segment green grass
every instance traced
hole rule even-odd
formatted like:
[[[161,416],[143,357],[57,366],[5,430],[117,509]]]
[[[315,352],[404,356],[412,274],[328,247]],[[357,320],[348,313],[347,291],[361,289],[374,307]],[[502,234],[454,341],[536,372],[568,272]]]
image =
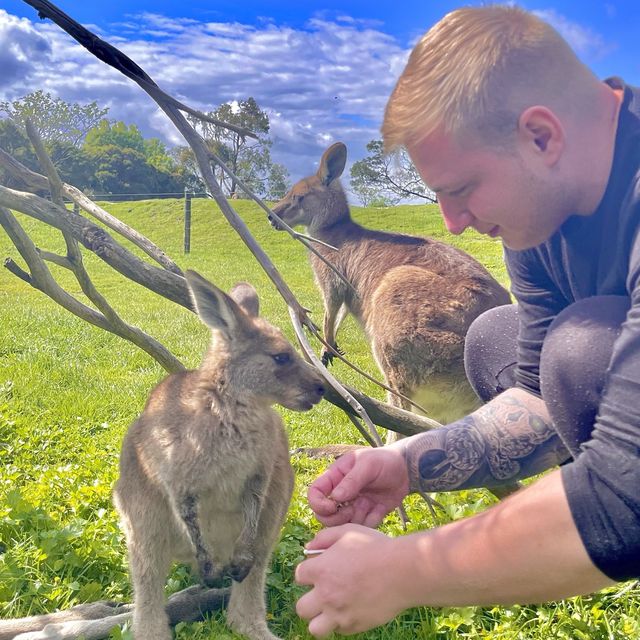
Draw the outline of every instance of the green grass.
[[[74,317],[3,269],[0,281],[0,618],[35,614],[98,599],[127,599],[131,597],[123,540],[111,502],[111,488],[116,478],[119,447],[124,432],[141,410],[148,392],[166,373],[141,350]],[[605,639],[640,638],[639,587],[630,582],[592,596],[536,607],[441,609],[414,609],[379,629],[357,636],[368,640],[430,638],[546,639],[551,638]],[[182,255],[182,201],[169,200],[107,205],[108,210],[152,239],[184,268],[195,268],[226,290],[239,280],[251,281],[261,295],[262,313],[293,339],[286,307],[263,271],[211,202],[194,200],[191,255]],[[127,321],[144,329],[169,347],[187,366],[196,367],[207,344],[207,331],[191,313],[123,279],[96,257],[85,253],[87,267],[99,288]],[[268,579],[269,624],[285,639],[308,639],[305,624],[295,616],[295,600],[302,590],[292,582],[302,546],[318,528],[304,500],[305,488],[327,463],[295,458],[296,491]],[[386,209],[354,209],[354,217],[370,227],[427,235],[455,243],[480,259],[503,284],[507,284],[500,243],[469,232],[456,239],[446,234],[435,207],[403,206]],[[240,200],[233,204],[316,322],[321,323],[322,311],[303,248],[284,234],[273,231],[254,204]],[[307,415],[282,410],[293,447],[360,441],[351,424],[332,404],[323,403]],[[494,499],[485,491],[465,491],[438,497],[447,509],[440,522],[469,515],[490,505]],[[341,330],[341,343],[351,360],[379,378],[361,332],[350,319]],[[204,623],[178,625],[177,639],[234,638],[224,625],[224,612]],[[23,216],[19,217],[40,248],[62,251],[63,243],[58,233]],[[381,399],[383,392],[338,362],[333,370],[341,379]],[[409,500],[410,530],[434,525],[429,514],[418,500]],[[181,589],[191,579],[184,567],[176,567],[168,580],[167,593]],[[0,257],[20,258],[6,236],[0,232]],[[68,289],[80,297],[79,287],[66,272],[51,268]],[[403,533],[396,516],[390,515],[382,527],[389,535]],[[129,629],[112,633],[113,638],[131,638]]]

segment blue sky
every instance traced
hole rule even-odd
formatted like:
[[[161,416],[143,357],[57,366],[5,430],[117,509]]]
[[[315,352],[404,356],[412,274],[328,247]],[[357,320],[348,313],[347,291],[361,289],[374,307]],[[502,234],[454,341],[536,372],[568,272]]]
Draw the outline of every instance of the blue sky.
[[[83,1],[59,0],[58,7],[133,57],[168,92],[197,109],[209,110],[221,103],[253,96],[270,117],[274,159],[286,165],[293,180],[312,172],[324,148],[337,139],[348,144],[350,163],[366,155],[366,142],[378,137],[385,103],[416,39],[446,13],[462,3],[436,0],[369,1],[284,1],[256,2],[244,0],[139,0]],[[39,88],[69,101],[85,103],[95,100],[102,106],[108,106],[111,118],[138,125],[146,136],[157,136],[170,145],[183,143],[171,124],[138,87],[85,52],[50,22],[40,20],[32,7],[18,0],[0,0],[0,100],[13,100]],[[628,83],[640,85],[640,3],[631,1],[575,2],[556,0],[530,0],[520,4],[549,21],[565,36],[581,58],[600,76],[621,75]]]

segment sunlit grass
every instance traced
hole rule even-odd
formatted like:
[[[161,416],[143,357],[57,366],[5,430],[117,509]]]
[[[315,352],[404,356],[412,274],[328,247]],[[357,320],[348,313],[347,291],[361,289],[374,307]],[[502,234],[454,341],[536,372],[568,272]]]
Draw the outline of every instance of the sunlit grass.
[[[86,601],[131,598],[123,541],[109,498],[116,476],[120,442],[125,430],[141,410],[149,390],[165,375],[161,367],[133,345],[79,320],[3,269],[0,273],[0,612],[1,618],[50,611]],[[421,638],[566,639],[640,638],[640,591],[634,582],[591,596],[538,607],[443,609],[415,609],[378,629],[355,637],[373,640]],[[183,256],[181,200],[109,204],[108,210],[152,239],[183,268],[195,268],[226,290],[241,279],[254,283],[261,297],[262,313],[294,339],[286,307],[266,275],[211,201],[194,200],[191,253]],[[95,256],[86,255],[85,262],[97,285],[127,322],[137,325],[161,341],[187,365],[196,367],[208,341],[207,331],[191,313],[123,279]],[[296,491],[268,581],[269,624],[285,639],[309,639],[305,626],[295,615],[295,600],[302,590],[293,583],[293,569],[301,557],[301,548],[318,527],[304,501],[305,488],[327,463],[295,457]],[[385,209],[354,208],[354,217],[368,226],[430,236],[455,244],[476,256],[503,284],[507,284],[500,243],[469,232],[455,239],[446,233],[435,207],[404,206]],[[269,227],[262,212],[250,202],[236,201],[234,205],[316,322],[321,323],[322,309],[303,247]],[[350,421],[332,405],[324,402],[307,415],[283,410],[292,447],[360,441]],[[437,497],[446,510],[439,514],[440,522],[469,515],[494,502],[485,491],[465,491]],[[351,360],[378,377],[361,330],[349,319],[341,331],[341,344]],[[234,638],[224,625],[224,612],[205,622],[178,626],[177,639]],[[64,245],[58,233],[20,215],[20,219],[42,249],[62,251]],[[381,399],[385,393],[338,362],[333,370],[341,379]],[[407,501],[411,530],[433,525],[430,513],[414,498]],[[167,591],[176,591],[189,583],[189,573],[178,566],[169,579]],[[0,231],[0,256],[21,260],[6,236]],[[79,285],[57,267],[52,271],[80,298]],[[401,536],[402,527],[394,514],[385,521],[384,531]],[[132,637],[129,630],[114,632],[113,637]]]

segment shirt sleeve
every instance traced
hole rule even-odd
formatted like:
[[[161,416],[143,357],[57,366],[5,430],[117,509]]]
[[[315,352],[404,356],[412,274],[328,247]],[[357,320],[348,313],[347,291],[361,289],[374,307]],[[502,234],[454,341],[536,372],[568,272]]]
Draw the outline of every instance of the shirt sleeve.
[[[518,304],[519,326],[517,345],[516,387],[521,388],[540,398],[540,357],[544,340],[549,326],[561,310],[567,306],[568,301],[552,281],[545,267],[543,250],[538,248],[524,251],[512,251],[505,248],[505,257],[507,268],[511,281],[511,290]]]
[[[630,293],[631,305],[619,337],[616,341],[606,378],[603,394],[591,439],[582,445],[580,454],[574,461],[562,468],[563,482],[573,517],[586,549],[595,565],[605,574],[616,581],[640,577],[640,234],[637,234],[632,248],[627,286]]]

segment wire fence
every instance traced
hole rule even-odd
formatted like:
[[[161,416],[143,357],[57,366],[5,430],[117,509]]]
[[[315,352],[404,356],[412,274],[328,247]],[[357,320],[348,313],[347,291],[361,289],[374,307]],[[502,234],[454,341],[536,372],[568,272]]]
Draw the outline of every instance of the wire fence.
[[[95,201],[106,201],[113,202],[132,201],[152,199],[172,199],[170,198],[181,199],[187,197],[187,193],[190,198],[207,197],[210,195],[206,192],[201,192],[186,190],[181,192],[151,193],[107,193],[103,194],[97,193],[92,193],[86,194],[89,198]]]

